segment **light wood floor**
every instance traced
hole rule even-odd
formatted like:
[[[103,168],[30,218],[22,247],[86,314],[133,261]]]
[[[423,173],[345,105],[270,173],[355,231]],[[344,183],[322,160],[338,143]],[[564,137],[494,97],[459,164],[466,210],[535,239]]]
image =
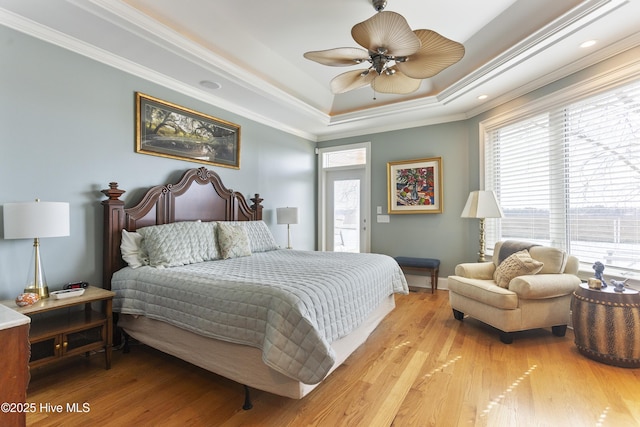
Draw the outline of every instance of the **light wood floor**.
[[[587,359],[576,351],[571,329],[564,338],[554,337],[548,329],[517,334],[512,345],[502,344],[492,329],[472,319],[459,322],[453,319],[445,291],[418,293],[397,297],[397,307],[376,330],[366,343],[320,386],[304,399],[297,401],[253,390],[254,409],[242,411],[243,388],[237,384],[144,346],[135,346],[129,354],[114,353],[112,370],[104,370],[102,355],[72,359],[33,371],[27,399],[40,407],[26,418],[29,426],[316,426],[640,426],[640,369],[628,369],[610,366]],[[54,413],[39,409],[46,403],[57,404],[78,403],[83,413]]]

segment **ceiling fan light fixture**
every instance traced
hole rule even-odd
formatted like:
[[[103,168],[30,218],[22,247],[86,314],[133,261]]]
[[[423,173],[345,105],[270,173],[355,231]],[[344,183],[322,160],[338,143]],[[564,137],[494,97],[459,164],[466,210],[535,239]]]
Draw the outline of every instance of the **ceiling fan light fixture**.
[[[372,65],[375,70],[378,74],[379,75],[383,72],[387,65],[388,60],[386,56],[380,55],[373,55],[371,58]]]
[[[354,41],[367,50],[355,48],[339,48],[305,53],[304,57],[324,65],[335,66],[348,66],[368,61],[372,66],[366,70],[358,70],[341,74],[332,79],[330,86],[334,94],[343,93],[370,84],[376,92],[403,94],[411,93],[419,88],[422,79],[430,78],[461,59],[464,55],[465,50],[463,45],[430,30],[418,30],[412,31],[405,18],[396,12],[383,11],[387,1],[379,0],[372,0],[372,4],[378,13],[368,19],[353,26],[351,33]],[[377,73],[370,73],[371,68]]]

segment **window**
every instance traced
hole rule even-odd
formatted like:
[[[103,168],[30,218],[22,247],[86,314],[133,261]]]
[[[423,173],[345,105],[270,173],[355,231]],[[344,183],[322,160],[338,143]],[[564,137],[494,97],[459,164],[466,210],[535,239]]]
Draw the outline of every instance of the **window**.
[[[514,239],[532,241],[565,249],[585,263],[600,261],[612,269],[628,275],[640,272],[640,80],[574,102],[558,103],[542,108],[526,117],[522,116],[484,126],[484,172],[485,188],[495,190],[506,217],[499,220],[487,220],[487,243],[490,248],[497,240]]]
[[[367,149],[363,147],[352,149],[343,149],[336,151],[323,152],[323,162],[322,167],[326,169],[338,167],[350,166],[365,165],[366,161]]]

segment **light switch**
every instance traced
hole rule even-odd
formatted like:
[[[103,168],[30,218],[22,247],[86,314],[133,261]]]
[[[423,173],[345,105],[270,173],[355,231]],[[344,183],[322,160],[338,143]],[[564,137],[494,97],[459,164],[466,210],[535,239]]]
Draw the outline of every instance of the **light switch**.
[[[382,214],[382,208],[381,206],[377,206],[377,214]]]

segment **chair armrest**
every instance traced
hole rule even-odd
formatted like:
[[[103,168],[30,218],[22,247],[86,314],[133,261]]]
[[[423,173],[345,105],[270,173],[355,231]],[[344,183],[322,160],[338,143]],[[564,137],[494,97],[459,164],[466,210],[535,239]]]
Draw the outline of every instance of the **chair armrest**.
[[[576,276],[572,274],[538,274],[536,275],[527,275],[519,276],[511,280],[508,289],[518,294],[519,298],[528,299],[540,299],[551,298],[570,294],[579,287],[581,280]]]
[[[464,277],[469,278],[485,280],[489,280],[493,279],[493,275],[495,270],[495,266],[493,262],[486,262],[482,263],[466,263],[458,264],[455,268],[455,275]]]

